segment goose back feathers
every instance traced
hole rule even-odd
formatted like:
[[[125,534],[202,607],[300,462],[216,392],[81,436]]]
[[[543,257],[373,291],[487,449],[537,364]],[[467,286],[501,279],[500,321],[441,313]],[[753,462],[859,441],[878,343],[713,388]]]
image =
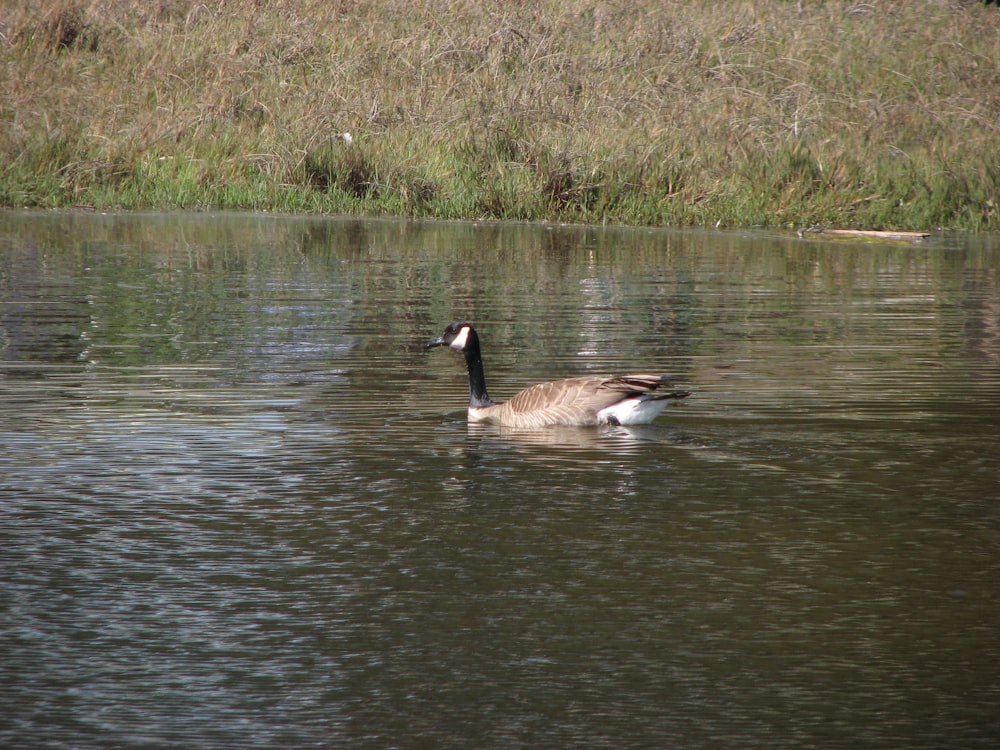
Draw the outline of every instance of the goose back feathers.
[[[687,391],[671,390],[666,377],[655,374],[631,374],[617,377],[585,376],[545,382],[528,387],[503,403],[495,403],[488,395],[478,334],[470,323],[456,322],[449,325],[441,336],[428,344],[427,348],[447,346],[463,353],[469,374],[470,394],[468,417],[470,421],[489,423],[515,428],[535,428],[558,425],[579,426],[647,424],[655,419],[670,400],[682,399],[690,395]]]

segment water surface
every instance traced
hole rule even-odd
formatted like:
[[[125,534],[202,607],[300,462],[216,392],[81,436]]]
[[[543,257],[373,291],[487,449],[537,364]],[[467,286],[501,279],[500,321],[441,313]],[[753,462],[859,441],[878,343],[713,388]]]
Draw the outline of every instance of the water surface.
[[[1000,246],[996,238],[943,234],[919,244],[832,241],[779,234],[351,220],[208,214],[126,215],[7,212],[0,215],[0,745],[11,748],[184,747],[992,747],[1000,733]],[[592,372],[663,371],[695,394],[645,427],[511,433],[465,425],[467,385],[459,356],[422,346],[455,318],[473,320],[482,335],[491,394],[500,399],[537,380]]]

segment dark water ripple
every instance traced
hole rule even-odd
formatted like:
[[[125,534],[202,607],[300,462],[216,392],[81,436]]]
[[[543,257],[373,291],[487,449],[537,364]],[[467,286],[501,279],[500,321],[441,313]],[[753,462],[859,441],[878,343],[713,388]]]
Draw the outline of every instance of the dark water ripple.
[[[826,245],[768,236],[198,216],[100,217],[8,213],[0,223],[0,718],[0,745],[12,748],[169,747],[992,747],[1000,731],[1000,636],[996,581],[1000,579],[1000,285],[996,244],[943,237],[926,246]],[[515,433],[465,425],[463,372],[451,353],[425,353],[421,344],[452,317],[481,320],[495,396],[553,374],[618,370],[627,362],[673,373],[695,396],[643,428]]]

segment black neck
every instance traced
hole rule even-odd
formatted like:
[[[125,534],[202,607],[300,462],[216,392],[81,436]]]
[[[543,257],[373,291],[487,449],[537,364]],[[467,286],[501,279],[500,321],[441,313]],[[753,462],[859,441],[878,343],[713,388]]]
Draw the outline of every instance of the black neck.
[[[470,407],[481,407],[490,406],[494,403],[487,393],[485,380],[484,367],[478,337],[474,330],[470,330],[468,339],[464,352],[469,376],[470,396]]]

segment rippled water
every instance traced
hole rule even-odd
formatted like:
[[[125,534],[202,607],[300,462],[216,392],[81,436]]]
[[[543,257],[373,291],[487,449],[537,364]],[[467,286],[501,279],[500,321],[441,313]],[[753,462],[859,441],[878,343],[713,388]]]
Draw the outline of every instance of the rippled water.
[[[992,747],[1000,733],[1000,248],[997,237],[940,236],[920,244],[835,242],[773,234],[358,221],[202,214],[113,216],[0,212],[0,745],[6,748],[189,747]],[[695,394],[645,428],[512,433],[465,425],[465,372],[453,352],[422,349],[451,319],[475,320],[484,340],[490,391],[501,398],[536,380],[591,372],[664,371]]]

